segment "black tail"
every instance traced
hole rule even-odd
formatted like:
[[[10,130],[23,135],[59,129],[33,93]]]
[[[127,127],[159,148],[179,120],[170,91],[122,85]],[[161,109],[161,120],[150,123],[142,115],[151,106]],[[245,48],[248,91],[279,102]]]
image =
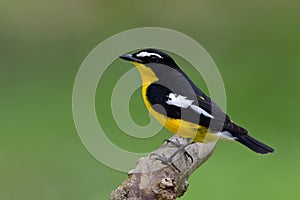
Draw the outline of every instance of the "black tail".
[[[246,134],[245,135],[239,134],[241,135],[236,136],[236,141],[237,141],[246,146],[255,152],[261,154],[273,153],[274,151],[274,149],[251,137],[250,135]]]

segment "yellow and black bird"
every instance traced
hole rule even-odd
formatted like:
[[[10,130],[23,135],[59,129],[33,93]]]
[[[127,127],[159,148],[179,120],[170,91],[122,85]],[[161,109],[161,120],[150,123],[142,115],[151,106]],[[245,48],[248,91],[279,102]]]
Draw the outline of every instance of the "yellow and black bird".
[[[254,151],[260,154],[274,153],[274,149],[253,138],[249,135],[247,130],[236,124],[206,95],[197,87],[187,75],[183,72],[169,55],[159,50],[148,48],[132,54],[124,54],[119,58],[132,62],[138,70],[141,76],[143,84],[142,87],[142,95],[145,105],[152,115],[170,131],[184,138],[189,138],[194,142],[209,142],[219,138],[233,141],[237,141]]]

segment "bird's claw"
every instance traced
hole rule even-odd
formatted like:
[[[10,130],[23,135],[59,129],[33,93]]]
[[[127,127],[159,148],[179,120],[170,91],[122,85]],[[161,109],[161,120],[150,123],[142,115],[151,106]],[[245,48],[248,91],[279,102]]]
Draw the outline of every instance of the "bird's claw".
[[[181,172],[180,170],[172,161],[173,156],[170,156],[168,159],[166,156],[157,154],[155,153],[153,153],[149,156],[155,156],[157,157],[153,159],[161,161],[162,164],[171,166],[172,168],[176,170],[180,173]]]
[[[164,141],[168,144],[171,143],[173,146],[178,148],[178,149],[182,148],[184,151],[184,155],[186,155],[186,157],[190,158],[190,159],[193,164],[193,157],[189,154],[191,153],[188,153],[185,149],[185,147],[189,145],[190,144],[185,145],[180,143],[178,139],[176,138],[175,137],[176,142],[169,139],[165,139]]]
[[[185,149],[184,151],[184,155],[185,153],[186,157],[190,158],[191,162],[192,164],[193,162],[193,157],[189,154],[191,153],[188,153]]]

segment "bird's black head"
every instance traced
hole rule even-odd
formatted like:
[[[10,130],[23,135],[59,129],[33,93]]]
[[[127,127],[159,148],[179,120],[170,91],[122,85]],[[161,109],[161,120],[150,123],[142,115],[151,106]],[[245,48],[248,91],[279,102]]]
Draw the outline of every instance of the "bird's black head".
[[[171,67],[177,67],[177,66],[174,60],[167,54],[159,50],[155,49],[152,49],[148,48],[150,49],[145,49],[135,53],[131,54],[125,54],[119,57],[121,58],[128,61],[140,63],[145,65],[154,64],[160,64],[167,65]]]

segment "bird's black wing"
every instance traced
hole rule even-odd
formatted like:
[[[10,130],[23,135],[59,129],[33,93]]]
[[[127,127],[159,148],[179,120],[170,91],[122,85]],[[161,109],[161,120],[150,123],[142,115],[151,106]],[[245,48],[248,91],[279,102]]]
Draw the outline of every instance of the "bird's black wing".
[[[207,96],[205,95],[198,95],[198,106],[200,107],[211,114],[214,118],[212,119],[205,116],[201,117],[199,123],[210,124],[210,129],[214,129],[215,126],[218,130],[220,130],[220,126],[222,131],[227,131],[234,135],[237,134],[248,134],[247,130],[237,125],[231,120],[229,116],[222,111],[222,109]]]
[[[231,133],[243,134],[247,134],[247,131],[241,127],[235,124],[230,120],[229,116],[224,113],[220,107],[216,104],[197,87],[181,70],[177,73],[171,72],[172,74],[168,74],[162,79],[150,85],[147,90],[147,97],[152,105],[159,104],[164,108],[164,112],[163,110],[156,110],[161,113],[166,112],[167,116],[173,118],[178,119],[182,119],[186,121],[208,127],[212,130],[221,131],[228,131]],[[192,101],[193,106],[183,107],[185,106],[178,106],[176,103],[170,104],[170,94],[178,95],[176,96],[184,99],[183,100]]]

